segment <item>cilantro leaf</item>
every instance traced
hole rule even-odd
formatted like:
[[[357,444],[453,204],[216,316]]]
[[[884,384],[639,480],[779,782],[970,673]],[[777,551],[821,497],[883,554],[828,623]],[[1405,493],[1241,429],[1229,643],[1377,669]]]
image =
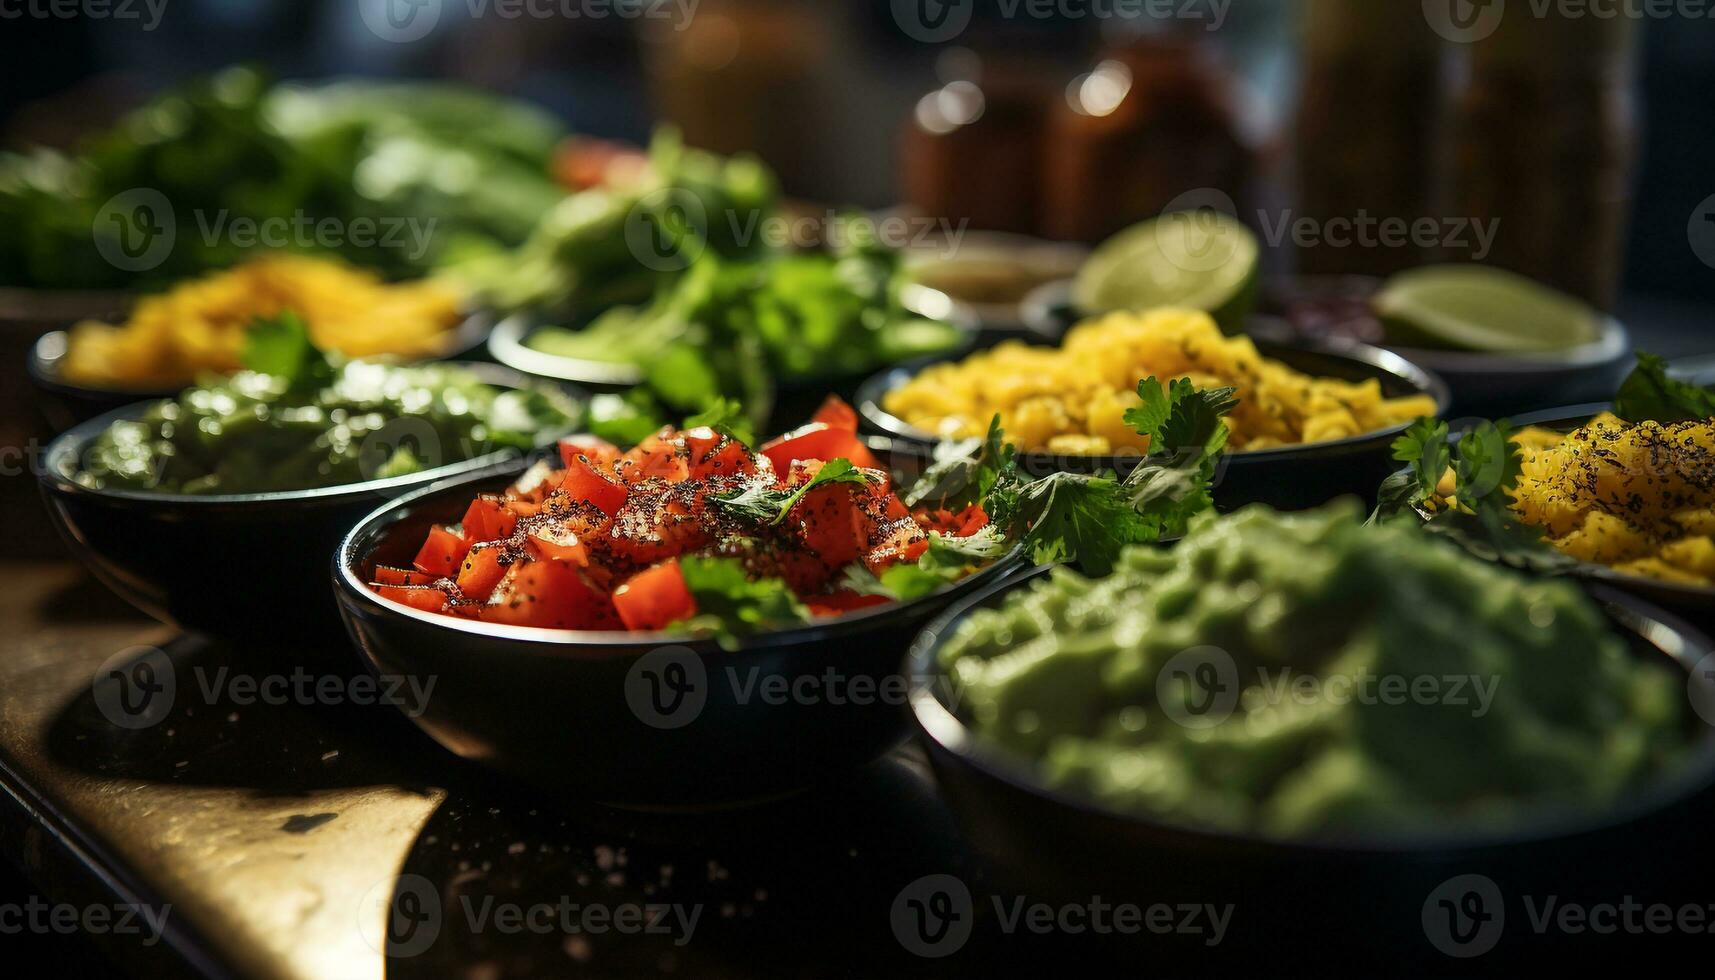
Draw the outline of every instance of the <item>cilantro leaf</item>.
[[[1662,424],[1691,420],[1704,420],[1715,416],[1715,392],[1668,376],[1668,361],[1658,356],[1642,351],[1637,351],[1638,364],[1620,386],[1614,401],[1614,413],[1628,422],[1654,421]]]
[[[1187,378],[1176,379],[1164,388],[1154,376],[1139,382],[1137,389],[1144,408],[1128,410],[1125,420],[1150,439],[1150,453],[1123,481],[1132,507],[1144,521],[1148,541],[1184,533],[1190,517],[1213,506],[1210,487],[1230,433],[1224,420],[1238,404],[1233,387],[1197,390]]]
[[[771,525],[778,525],[784,521],[792,508],[803,496],[816,487],[838,483],[867,484],[872,477],[843,457],[827,461],[814,477],[794,489],[784,490],[773,487],[768,481],[760,479],[752,481],[724,496],[710,496],[711,502],[733,515]]]
[[[986,437],[939,444],[935,451],[935,460],[903,496],[903,501],[909,508],[929,503],[950,510],[958,510],[986,499],[1000,483],[1016,476],[1016,450],[1005,440],[998,413],[992,419]]]
[[[1210,447],[1211,440],[1218,438],[1222,446],[1226,440],[1223,420],[1238,404],[1235,387],[1196,389],[1189,378],[1174,379],[1165,389],[1156,377],[1152,376],[1137,383],[1137,393],[1144,405],[1125,411],[1124,420],[1140,434],[1150,438],[1150,455],[1169,455],[1195,449],[1211,453],[1218,452],[1220,446]]]
[[[952,537],[930,532],[928,548],[918,561],[897,563],[884,570],[879,578],[861,564],[848,567],[840,587],[864,595],[881,595],[901,602],[931,594],[964,577],[971,567],[1002,556],[1013,546],[990,525],[974,534],[962,537]]]
[[[718,397],[702,411],[686,419],[683,428],[688,429],[705,426],[712,428],[748,446],[754,445],[755,437],[752,419],[740,403],[733,399]]]
[[[1392,445],[1394,459],[1409,464],[1410,484],[1415,492],[1409,503],[1421,502],[1434,495],[1450,464],[1450,451],[1448,443],[1448,426],[1444,421],[1426,416],[1412,424]]]
[[[1128,489],[1115,479],[1058,472],[1019,489],[1014,500],[1010,501],[1008,515],[1015,528],[1024,528],[1018,539],[1036,563],[1064,562],[1077,564],[1089,575],[1099,577],[1111,571],[1121,551],[1127,545],[1155,540],[1152,525],[1134,508]]]
[[[785,628],[810,620],[809,612],[783,580],[776,578],[750,579],[741,561],[734,558],[682,557],[679,566],[687,588],[695,599],[698,611],[696,615],[675,625],[692,631],[712,633],[723,647],[731,647],[741,637],[756,632]]]
[[[323,386],[331,382],[334,372],[331,364],[311,340],[307,324],[295,313],[285,310],[273,319],[257,318],[248,327],[241,362],[247,370],[285,378],[289,390],[300,391]]]

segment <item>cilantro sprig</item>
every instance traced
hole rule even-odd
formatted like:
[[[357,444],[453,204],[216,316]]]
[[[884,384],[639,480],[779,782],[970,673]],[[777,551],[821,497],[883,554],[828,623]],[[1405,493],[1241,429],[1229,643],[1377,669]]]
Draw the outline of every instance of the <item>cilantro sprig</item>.
[[[827,461],[812,478],[795,488],[783,490],[773,487],[768,480],[758,479],[724,495],[710,497],[711,502],[730,514],[772,526],[781,524],[798,501],[812,489],[831,484],[868,484],[873,477],[843,457]]]
[[[750,578],[741,560],[735,558],[686,556],[678,561],[687,588],[696,602],[697,614],[670,627],[713,636],[723,647],[731,648],[743,637],[754,633],[785,628],[810,621],[810,614],[785,581],[778,578]]]
[[[245,369],[284,378],[290,391],[311,391],[331,383],[335,374],[334,366],[312,341],[307,324],[293,311],[284,311],[274,318],[255,318],[247,329],[241,361]]]
[[[1385,481],[1378,494],[1378,508],[1372,520],[1418,519],[1430,532],[1444,535],[1477,556],[1523,568],[1551,572],[1569,567],[1574,561],[1548,545],[1540,528],[1519,521],[1511,506],[1511,494],[1522,471],[1522,453],[1510,423],[1482,421],[1450,442],[1447,423],[1425,417],[1414,424],[1393,443],[1393,457],[1408,466]],[[1451,493],[1442,493],[1450,474]]]
[[[1706,420],[1715,416],[1715,392],[1690,383],[1671,378],[1668,374],[1668,362],[1662,357],[1642,351],[1637,351],[1638,364],[1621,385],[1614,400],[1614,413],[1627,422],[1653,421],[1664,424],[1692,420]]]

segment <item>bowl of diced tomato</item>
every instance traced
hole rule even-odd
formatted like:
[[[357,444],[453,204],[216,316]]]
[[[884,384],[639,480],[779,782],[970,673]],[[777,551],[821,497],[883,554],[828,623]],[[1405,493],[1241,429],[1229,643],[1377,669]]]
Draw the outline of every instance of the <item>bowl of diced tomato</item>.
[[[348,628],[374,672],[434,685],[415,721],[451,752],[533,782],[586,799],[625,805],[691,806],[752,800],[792,791],[878,757],[905,735],[908,685],[900,666],[910,641],[944,606],[1023,565],[977,505],[951,509],[934,500],[905,503],[906,489],[929,465],[921,450],[858,436],[851,407],[831,399],[809,424],[753,449],[720,427],[666,428],[626,451],[586,435],[564,439],[554,457],[517,472],[447,482],[398,499],[370,515],[347,536],[336,557],[334,584]]]

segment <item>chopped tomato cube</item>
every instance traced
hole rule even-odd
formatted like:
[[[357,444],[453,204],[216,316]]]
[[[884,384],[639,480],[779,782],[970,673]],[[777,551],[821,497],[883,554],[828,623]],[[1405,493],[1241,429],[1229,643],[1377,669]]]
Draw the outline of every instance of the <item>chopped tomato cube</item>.
[[[755,462],[749,451],[741,442],[707,427],[700,427],[684,433],[691,479],[707,479],[720,476],[747,475],[755,471]]]
[[[543,560],[567,561],[586,566],[589,561],[588,550],[577,534],[563,522],[551,522],[530,529],[525,538],[525,545],[536,558]]]
[[[417,570],[396,568],[379,564],[375,569],[372,578],[372,584],[392,586],[427,586],[437,581],[439,577]]]
[[[447,594],[439,589],[426,586],[405,586],[379,585],[374,587],[377,594],[383,598],[429,612],[442,612],[446,610],[448,602]]]
[[[866,595],[846,590],[841,590],[831,594],[810,596],[803,600],[813,615],[825,617],[839,615],[859,609],[886,604],[892,600],[880,595]]]
[[[621,452],[616,446],[592,435],[585,434],[568,437],[560,440],[558,446],[562,461],[568,466],[581,455],[597,469],[604,469],[611,472],[613,463],[620,458]]]
[[[659,630],[672,623],[696,615],[697,608],[694,598],[688,590],[678,560],[670,560],[634,575],[614,592],[613,600],[617,613],[628,630]]]
[[[453,578],[458,572],[468,550],[469,545],[463,535],[455,532],[449,527],[436,524],[430,531],[425,543],[414,560],[414,566],[421,571],[439,577]]]
[[[814,422],[767,443],[762,448],[762,453],[770,459],[777,472],[788,472],[794,459],[814,459],[826,461],[844,457],[858,467],[880,468],[876,458],[853,432],[831,426],[822,422]]]
[[[615,470],[627,483],[636,483],[653,477],[672,482],[680,482],[687,478],[689,471],[682,443],[671,428],[667,427],[645,439],[619,459],[614,465]]]
[[[855,434],[858,427],[858,416],[852,406],[836,395],[829,395],[812,417],[813,422],[824,424],[831,428],[843,430]]]
[[[835,567],[845,565],[858,557],[867,543],[870,528],[855,496],[861,489],[850,484],[830,483],[811,489],[794,506],[788,519],[801,525],[802,540],[823,562]]]
[[[555,561],[520,561],[511,565],[478,614],[483,621],[502,624],[560,629],[619,629],[620,624],[611,599],[589,581],[574,564]]]
[[[878,574],[895,563],[916,561],[928,548],[928,538],[916,521],[907,518],[897,520],[879,529],[879,541],[864,554],[864,564],[872,572]]]
[[[609,516],[616,514],[625,503],[628,493],[627,486],[622,482],[606,475],[597,469],[585,458],[577,457],[568,462],[562,476],[560,488],[574,500],[591,502]]]
[[[505,549],[503,545],[492,543],[473,545],[461,567],[456,580],[460,590],[467,599],[478,601],[486,600],[506,571],[507,563],[502,560],[505,556]]]
[[[500,540],[510,537],[516,525],[517,516],[507,509],[503,498],[484,494],[472,501],[463,518],[462,523],[465,539],[472,544]]]

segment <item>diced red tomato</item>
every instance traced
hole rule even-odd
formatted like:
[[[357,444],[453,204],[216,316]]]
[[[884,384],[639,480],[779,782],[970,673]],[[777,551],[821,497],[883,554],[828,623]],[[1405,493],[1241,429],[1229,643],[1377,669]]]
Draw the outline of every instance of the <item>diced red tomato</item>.
[[[561,629],[617,629],[621,626],[611,599],[601,590],[590,583],[574,564],[555,561],[519,561],[510,566],[478,614],[483,621],[501,624]]]
[[[928,548],[928,537],[915,521],[905,517],[879,529],[879,541],[864,554],[864,564],[871,572],[879,574],[894,563],[916,561]]]
[[[837,395],[829,395],[812,417],[812,422],[824,424],[831,428],[843,430],[855,434],[858,427],[858,417],[856,411],[847,403]]]
[[[462,523],[465,539],[472,544],[503,539],[511,536],[516,525],[517,516],[505,507],[503,498],[485,494],[472,501],[463,518]]]
[[[687,587],[678,560],[670,560],[632,576],[613,593],[613,602],[620,619],[628,630],[659,630],[674,622],[694,616],[697,610],[694,598]]]
[[[456,580],[460,591],[468,599],[479,602],[487,599],[507,570],[507,563],[502,560],[505,556],[505,546],[495,543],[473,545],[462,565]]]
[[[636,489],[615,521],[607,544],[615,554],[637,563],[652,563],[681,554],[707,544],[711,536],[708,528],[693,508],[671,487],[654,484],[647,489]]]
[[[447,594],[439,589],[426,586],[406,586],[380,585],[375,587],[375,591],[383,598],[410,606],[428,612],[442,612],[446,610],[448,602]]]
[[[531,528],[525,539],[525,545],[536,558],[543,560],[567,561],[580,565],[589,565],[588,549],[576,533],[564,523],[555,521]]]
[[[704,426],[687,431],[683,436],[688,453],[689,479],[699,479],[750,474],[756,471],[754,460],[747,448],[740,442]]]
[[[608,476],[599,471],[584,457],[576,457],[567,463],[560,486],[572,499],[591,502],[609,516],[616,514],[624,504],[628,494],[627,486],[619,480]]]
[[[404,586],[427,586],[437,581],[438,577],[415,569],[404,569],[379,565],[375,568],[372,578],[373,583],[379,585]]]
[[[686,457],[671,428],[665,428],[645,439],[624,455],[614,464],[616,472],[628,483],[636,483],[648,479],[657,478],[672,482],[680,482],[687,478],[689,471]]]
[[[765,444],[760,451],[771,460],[777,472],[788,472],[794,459],[814,459],[826,461],[844,457],[858,467],[879,468],[878,462],[870,451],[852,431],[834,427],[822,422],[814,422]]]
[[[568,466],[580,455],[586,457],[590,463],[598,469],[604,469],[611,472],[613,463],[620,458],[621,452],[616,446],[592,435],[584,434],[560,439],[558,446],[562,461]]]
[[[424,545],[415,558],[414,567],[433,576],[451,578],[457,574],[470,545],[462,535],[445,526],[436,525],[431,530]]]
[[[831,594],[810,596],[804,600],[806,605],[815,616],[834,616],[860,609],[885,604],[892,600],[880,595],[866,595],[846,590],[841,590]]]
[[[864,549],[869,535],[868,523],[854,495],[864,491],[850,484],[828,483],[809,490],[793,508],[787,520],[801,523],[803,541],[823,562],[833,567],[842,566],[856,559]]]

